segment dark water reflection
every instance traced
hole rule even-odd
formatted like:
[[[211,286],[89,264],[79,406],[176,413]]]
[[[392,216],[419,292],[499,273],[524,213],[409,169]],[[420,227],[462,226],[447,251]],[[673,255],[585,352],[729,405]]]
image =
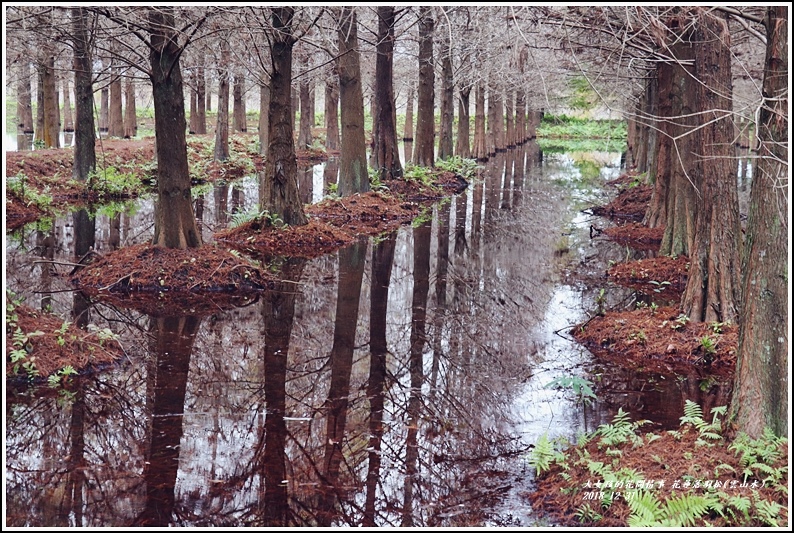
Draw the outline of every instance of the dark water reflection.
[[[536,524],[522,494],[532,487],[525,454],[542,433],[572,437],[612,418],[619,407],[675,426],[685,397],[720,399],[701,392],[698,380],[663,379],[592,365],[590,355],[565,335],[566,327],[585,319],[596,287],[573,278],[565,267],[571,263],[602,273],[608,261],[625,258],[626,249],[594,246],[588,235],[589,219],[578,210],[599,199],[600,189],[581,185],[571,155],[541,154],[533,144],[496,156],[467,192],[435,207],[431,220],[312,261],[290,260],[281,267],[282,282],[253,305],[202,317],[179,314],[159,318],[97,304],[84,314],[86,322],[118,332],[128,355],[112,368],[78,381],[72,399],[14,394],[6,398],[7,524],[17,526],[309,526],[515,526]],[[92,232],[80,215],[57,221],[46,231],[22,231],[6,248],[8,287],[66,317],[78,306],[70,293],[37,294],[67,288],[63,279],[35,260],[45,257],[72,261]],[[151,209],[144,204],[133,211],[95,217],[94,244],[99,251],[150,239]],[[256,186],[243,183],[210,189],[200,196],[206,234],[227,222],[232,211],[256,204]],[[543,387],[557,377],[572,375],[601,380],[603,400],[587,407],[566,393]],[[619,154],[595,154],[605,179],[617,175]],[[311,180],[322,189],[337,171],[314,168]],[[616,302],[626,296],[615,289],[608,297]]]

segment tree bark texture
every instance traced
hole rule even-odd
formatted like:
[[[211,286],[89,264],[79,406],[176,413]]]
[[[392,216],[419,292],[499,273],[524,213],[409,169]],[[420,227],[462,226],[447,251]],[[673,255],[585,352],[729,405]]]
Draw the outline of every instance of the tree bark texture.
[[[339,77],[341,112],[341,139],[340,172],[338,191],[341,197],[370,190],[369,182],[364,125],[364,110],[358,42],[357,19],[354,8],[342,7],[340,11],[339,29],[338,33],[339,57],[337,66]]]
[[[202,55],[201,63],[197,69],[196,80],[196,95],[197,99],[196,116],[196,121],[194,127],[194,134],[207,134],[206,115],[208,97],[206,88],[205,70],[203,64],[204,58]]]
[[[299,88],[300,115],[298,141],[297,147],[302,150],[310,148],[312,144],[312,122],[310,86],[308,76],[305,74],[300,77]],[[309,67],[309,56],[306,52],[301,60],[303,73],[307,71]]]
[[[262,155],[267,155],[269,142],[268,138],[269,130],[269,118],[270,96],[270,85],[266,81],[262,81],[259,86],[260,90],[260,107],[258,127],[259,143],[259,153]]]
[[[413,161],[417,166],[434,167],[434,80],[433,36],[434,22],[432,14],[432,7],[422,6],[419,10],[419,78],[417,119]]]
[[[475,124],[473,156],[479,161],[484,161],[488,159],[488,152],[486,140],[486,127],[485,104],[485,88],[484,84],[481,80],[477,85],[476,89],[475,104]]]
[[[233,131],[238,132],[247,132],[245,97],[245,81],[244,77],[240,72],[234,76],[233,97]]]
[[[228,65],[230,64],[231,54],[228,42],[225,39],[221,41],[221,59],[218,71],[219,84],[218,95],[218,106],[213,157],[215,161],[226,161],[229,157],[229,79]]]
[[[326,147],[327,151],[338,151],[340,147],[339,114],[339,95],[338,76],[336,72],[332,70],[328,75],[325,85],[325,100],[324,109],[326,133]]]
[[[295,8],[287,7],[272,8],[272,25],[277,30],[271,45],[271,59],[272,63],[270,92],[268,146],[268,153],[264,172],[260,180],[260,208],[280,217],[288,225],[303,225],[308,222],[299,199],[297,181],[297,166],[294,136],[294,117],[292,109],[291,87],[292,71],[292,54],[295,38],[292,33],[292,22]]]
[[[108,136],[120,138],[124,136],[122,97],[122,84],[119,69],[116,64],[116,60],[111,60],[111,80],[109,88],[109,105],[108,128]]]
[[[55,57],[52,55],[47,55],[40,61],[39,65],[41,80],[43,115],[43,133],[41,138],[46,148],[59,148],[60,117],[55,72]]]
[[[64,132],[74,132],[74,120],[72,106],[71,87],[69,81],[69,76],[67,72],[63,79],[63,98],[64,104],[63,117],[64,115],[63,124],[63,128]]]
[[[135,85],[131,77],[127,77],[125,81],[125,97],[124,120],[124,138],[132,138],[137,136],[137,119],[136,108]]]
[[[31,78],[31,62],[25,61],[21,64],[17,87],[17,116],[18,132],[25,134],[30,134],[34,133],[34,125],[32,111]]]
[[[688,282],[682,298],[683,312],[694,321],[735,321],[738,315],[740,266],[739,251],[741,245],[738,194],[733,142],[731,58],[730,37],[727,20],[723,17],[698,9],[695,13],[698,23],[698,42],[695,48],[695,74],[699,82],[695,88],[701,126],[697,133],[697,144],[692,148],[702,167],[697,185],[699,192],[697,215],[688,273]]]
[[[439,159],[447,159],[453,157],[453,135],[454,113],[454,87],[451,44],[450,45],[448,32],[442,32],[442,46],[441,79],[442,83],[440,103],[439,151],[438,155]]]
[[[737,428],[757,439],[767,426],[778,436],[787,436],[789,431],[788,412],[789,371],[788,344],[789,267],[788,254],[789,208],[787,190],[789,183],[788,149],[789,145],[788,102],[788,11],[786,6],[771,6],[767,8],[766,25],[767,44],[762,91],[764,100],[759,114],[758,129],[758,159],[751,192],[750,208],[742,263],[744,295],[740,318],[739,343],[731,409]]]
[[[378,18],[378,38],[375,77],[375,88],[376,112],[373,123],[375,146],[375,165],[381,181],[403,177],[403,171],[399,155],[399,149],[397,137],[396,116],[393,80],[393,63],[395,11],[394,6],[378,6],[377,10]]]
[[[177,33],[174,28],[175,20],[170,6],[149,10],[151,76],[155,116],[158,197],[155,208],[155,228],[153,244],[178,249],[201,247],[202,241],[193,212],[186,140],[186,124],[182,75],[179,61],[181,50],[177,43]]]
[[[455,150],[455,155],[465,158],[471,157],[470,136],[470,111],[469,113],[471,86],[467,86],[459,90],[458,109],[458,117],[457,134]]]
[[[94,113],[94,99],[92,83],[93,77],[93,61],[90,50],[87,23],[88,16],[86,10],[78,7],[71,10],[72,21],[73,47],[74,52],[73,65],[75,76],[75,141],[72,177],[79,181],[85,181],[96,167]]]

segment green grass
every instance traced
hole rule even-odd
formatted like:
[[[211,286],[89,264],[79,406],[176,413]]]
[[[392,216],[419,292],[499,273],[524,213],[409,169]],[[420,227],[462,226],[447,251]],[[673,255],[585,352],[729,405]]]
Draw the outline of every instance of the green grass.
[[[596,120],[582,119],[565,115],[550,115],[546,114],[537,129],[537,137],[561,139],[617,139],[625,141],[627,134],[627,129],[625,121],[611,120]]]

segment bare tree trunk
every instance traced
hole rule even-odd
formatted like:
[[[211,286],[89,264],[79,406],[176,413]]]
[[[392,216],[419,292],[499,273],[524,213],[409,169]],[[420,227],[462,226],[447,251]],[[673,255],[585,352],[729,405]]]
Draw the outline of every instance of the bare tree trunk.
[[[102,133],[107,133],[109,125],[109,92],[108,85],[104,85],[100,92],[100,102],[99,125],[99,131]],[[103,58],[102,61],[102,71],[106,72],[108,68],[108,60]]]
[[[382,181],[402,177],[403,171],[399,155],[399,149],[397,140],[395,103],[393,83],[393,61],[395,10],[393,6],[378,6],[377,10],[379,23],[375,79],[376,113],[373,119],[373,124],[375,144],[374,155],[376,168]]]
[[[71,92],[68,72],[63,78],[63,90],[64,112],[63,130],[66,132],[74,132],[74,122],[71,99]]]
[[[358,48],[357,17],[354,9],[349,7],[341,7],[338,36],[340,56],[338,60],[342,130],[341,140],[340,173],[338,192],[342,196],[369,191],[369,184],[364,127],[364,114],[360,64]]]
[[[78,7],[71,9],[72,25],[72,37],[74,54],[73,65],[75,76],[75,143],[72,173],[72,177],[79,181],[86,181],[96,167],[94,114],[93,73],[93,61],[89,44],[88,27],[88,15],[86,9]]]
[[[516,144],[524,144],[528,139],[527,131],[526,108],[526,96],[524,91],[521,87],[516,90],[515,109],[515,120]]]
[[[133,79],[131,77],[127,77],[125,85],[125,98],[124,121],[124,137],[129,139],[137,136],[137,115],[136,106],[135,87]]]
[[[206,106],[205,108],[207,113],[210,113],[212,110],[211,102],[212,104],[212,80],[210,79],[206,81],[205,86]]]
[[[25,134],[30,134],[34,133],[34,126],[32,113],[31,84],[31,65],[29,61],[25,61],[21,64],[17,87],[17,116],[18,132]]]
[[[701,122],[705,121],[698,130],[698,144],[695,149],[703,158],[699,184],[699,202],[688,271],[688,282],[682,298],[683,311],[694,321],[736,321],[740,294],[739,281],[740,269],[739,256],[741,229],[739,222],[738,194],[734,163],[730,34],[727,21],[722,15],[716,15],[696,9],[698,39],[695,47],[695,68],[698,81],[696,93]]]
[[[247,132],[247,124],[245,98],[244,99],[245,89],[245,79],[243,73],[237,73],[234,78],[233,97],[233,131],[238,132]]]
[[[455,151],[455,155],[465,158],[471,157],[470,138],[470,111],[469,113],[471,85],[459,90],[458,109],[458,117],[457,135]]]
[[[122,101],[122,86],[117,60],[111,60],[111,80],[109,90],[109,106],[108,129],[108,135],[111,137],[116,137],[120,138],[124,136]]]
[[[56,79],[54,67],[55,65],[55,59],[53,55],[47,55],[39,64],[42,82],[43,132],[42,139],[46,148],[58,148],[59,144],[60,116],[57,95]]]
[[[229,77],[228,66],[230,62],[230,50],[228,42],[222,38],[221,45],[221,54],[220,65],[218,69],[219,83],[217,121],[216,126],[214,152],[213,157],[215,161],[226,161],[229,157]]]
[[[485,86],[483,82],[479,81],[476,88],[475,107],[475,124],[474,145],[473,156],[479,161],[484,161],[488,159],[488,154],[486,140],[485,94]]]
[[[505,151],[504,118],[504,111],[502,95],[499,89],[492,86],[489,87],[488,110],[488,134],[490,139],[489,148],[489,155],[493,155],[498,152]]]
[[[206,85],[205,70],[203,64],[204,60],[204,56],[202,55],[200,64],[197,69],[196,78],[196,96],[197,100],[196,115],[196,120],[194,128],[194,134],[207,134],[206,115],[208,97],[206,89]]]
[[[264,81],[260,81],[260,107],[258,128],[259,140],[259,153],[262,155],[267,155],[268,151],[269,140],[268,136],[269,130],[269,118],[270,96],[270,85]]]
[[[432,7],[422,6],[419,10],[419,80],[416,137],[414,159],[416,165],[430,167],[434,167],[434,85],[433,42],[434,20],[432,14]]]
[[[299,99],[300,111],[299,130],[297,148],[304,151],[312,146],[312,130],[311,113],[310,109],[311,105],[311,101],[308,76],[304,75],[300,77],[299,86]],[[309,56],[307,51],[301,59],[302,68],[303,72],[307,71],[309,66]]]
[[[326,133],[326,151],[338,151],[340,147],[339,114],[339,97],[338,76],[335,70],[331,70],[328,74],[325,84],[325,109],[324,109]]]
[[[739,344],[731,410],[738,430],[743,431],[753,438],[760,438],[766,426],[779,436],[787,436],[789,432],[788,412],[789,368],[788,336],[789,282],[788,241],[789,209],[787,192],[789,178],[788,79],[788,6],[771,6],[767,8],[766,23],[767,44],[762,91],[764,100],[759,115],[757,135],[759,143],[757,165],[752,187],[746,238],[742,262],[744,295],[740,318]]]
[[[510,148],[514,147],[516,143],[515,134],[514,121],[513,98],[512,91],[508,90],[506,93],[505,104],[505,119],[506,124],[505,137],[505,147]]]
[[[198,101],[198,97],[196,85],[196,77],[195,71],[191,70],[189,74],[191,79],[190,90],[190,106],[189,121],[188,134],[195,134],[198,117],[197,118]]]
[[[171,7],[161,7],[149,11],[151,41],[150,46],[151,79],[155,112],[155,127],[157,160],[158,166],[157,175],[158,197],[155,208],[155,228],[153,244],[180,249],[201,247],[202,241],[193,211],[187,153],[185,109],[182,76],[179,60],[181,50],[176,41],[178,36]]]
[[[442,32],[442,66],[441,70],[442,82],[440,109],[439,150],[438,159],[447,159],[453,157],[453,134],[454,112],[454,87],[451,51],[448,32]]]
[[[404,142],[405,158],[406,164],[413,162],[412,157],[412,153],[414,130],[413,112],[414,102],[414,88],[412,84],[408,90],[406,105],[406,110],[403,141]]]
[[[295,38],[292,33],[292,21],[295,8],[287,7],[272,8],[272,23],[276,31],[271,46],[272,69],[270,90],[271,96],[269,111],[268,154],[265,169],[260,182],[260,207],[280,217],[287,225],[305,225],[307,221],[298,193],[297,178],[297,164],[295,152],[294,129],[294,118],[291,98],[292,54]]]

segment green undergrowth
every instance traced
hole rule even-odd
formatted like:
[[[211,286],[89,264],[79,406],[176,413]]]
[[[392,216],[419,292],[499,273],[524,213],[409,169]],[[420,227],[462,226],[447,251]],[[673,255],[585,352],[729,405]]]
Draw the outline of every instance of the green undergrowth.
[[[562,438],[550,439],[544,433],[527,459],[536,472],[539,486],[532,506],[542,513],[545,509],[566,515],[569,523],[589,526],[672,527],[729,526],[735,527],[784,526],[788,521],[788,440],[767,430],[760,438],[754,439],[742,433],[731,439],[724,434],[723,425],[726,407],[715,407],[707,417],[699,405],[687,400],[678,430],[642,433],[641,428],[650,422],[643,420],[634,421],[621,408],[611,423],[603,424],[592,434],[581,436],[574,447]]]

